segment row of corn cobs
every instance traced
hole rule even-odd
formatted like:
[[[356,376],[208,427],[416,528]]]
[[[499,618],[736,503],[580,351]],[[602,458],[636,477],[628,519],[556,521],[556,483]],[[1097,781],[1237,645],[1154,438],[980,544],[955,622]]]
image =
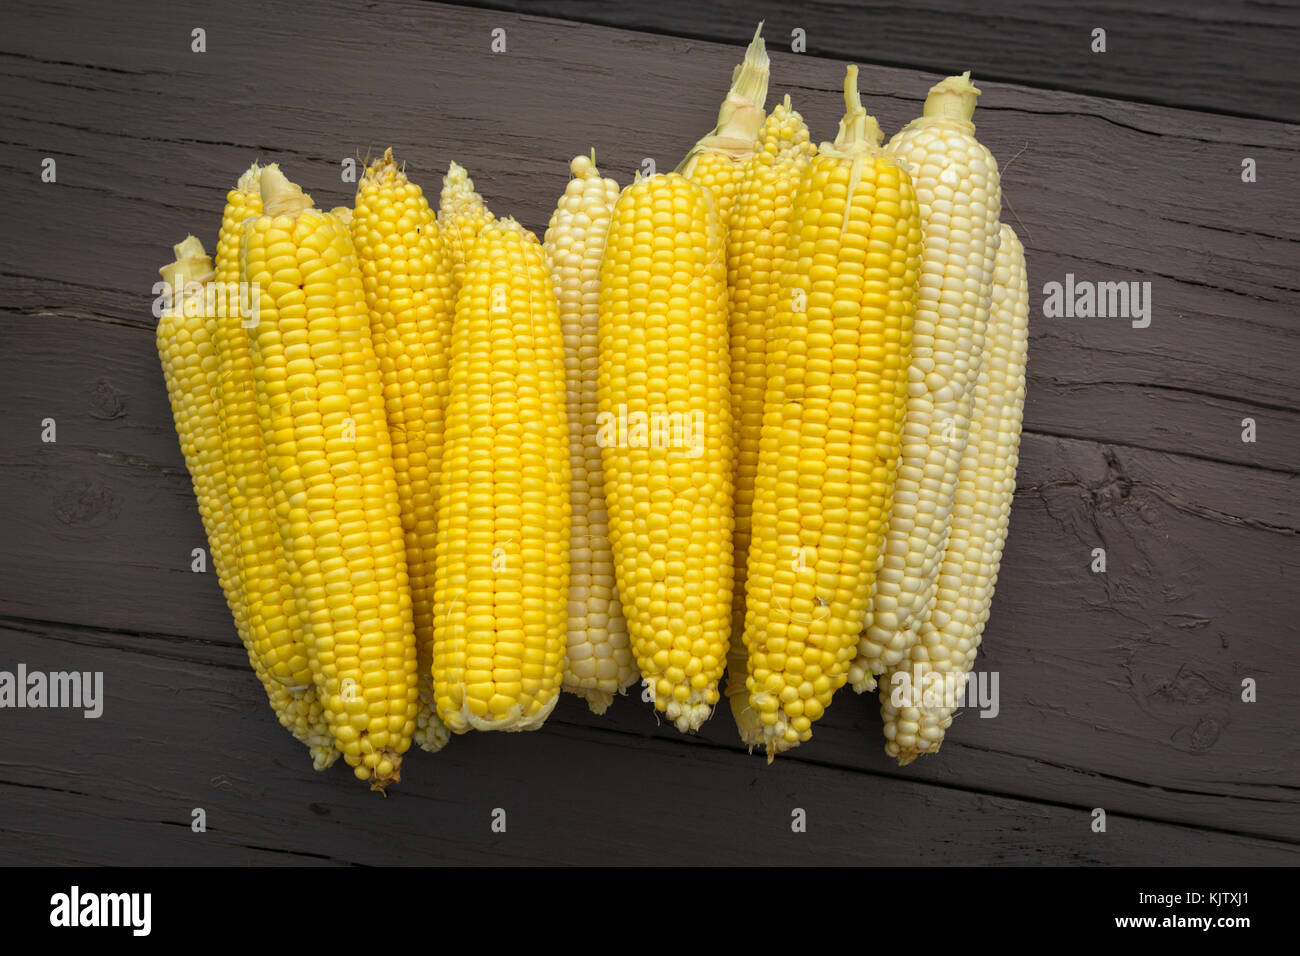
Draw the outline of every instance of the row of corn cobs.
[[[389,151],[366,169],[352,208],[321,212],[276,166],[253,166],[229,193],[213,264],[196,238],[176,245],[176,261],[163,269],[177,292],[158,326],[158,345],[181,443],[215,564],[247,654],[283,726],[309,747],[318,770],[340,756],[377,789],[397,780],[411,741],[437,751],[450,735],[470,730],[530,730],[543,724],[562,689],[583,696],[597,714],[639,677],[654,705],[684,732],[698,728],[719,702],[721,680],[742,740],[770,757],[807,739],[835,691],[872,689],[881,675],[908,674],[914,696],[900,699],[891,679],[881,679],[887,751],[904,762],[939,748],[989,614],[1014,489],[1026,360],[1028,294],[1023,249],[1008,225],[999,226],[1000,187],[995,159],[975,138],[969,75],[949,77],[931,90],[921,115],[887,143],[862,107],[852,66],[845,77],[846,111],[835,140],[816,147],[789,99],[765,115],[769,61],[758,33],[738,68],[715,127],[675,172],[638,179],[622,191],[581,156],[542,242],[511,219],[497,220],[453,162],[436,215]]]

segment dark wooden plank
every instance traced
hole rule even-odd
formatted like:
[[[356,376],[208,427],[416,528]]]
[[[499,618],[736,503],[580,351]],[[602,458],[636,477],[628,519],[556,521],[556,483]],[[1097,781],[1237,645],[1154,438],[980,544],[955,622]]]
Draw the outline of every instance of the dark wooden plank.
[[[1071,804],[1030,803],[1008,797],[784,761],[770,768],[742,754],[556,723],[532,734],[473,734],[458,738],[439,755],[410,758],[402,784],[385,799],[364,790],[343,767],[314,775],[296,744],[270,721],[237,647],[50,627],[0,626],[5,647],[32,668],[103,671],[107,702],[102,717],[89,721],[70,711],[20,710],[5,714],[11,736],[0,774],[5,813],[0,819],[0,863],[167,863],[266,862],[271,847],[284,862],[423,863],[824,864],[1068,863],[1073,864],[1295,864],[1300,856],[1295,846],[1229,832],[1194,830],[1130,816],[1110,807],[1106,834],[1091,832],[1092,794],[1082,789]],[[207,833],[193,833],[189,825],[195,807],[206,811]],[[506,833],[490,830],[495,808],[506,810]],[[791,832],[796,807],[807,814],[807,832]]]
[[[620,701],[604,721],[567,699],[542,735],[458,740],[442,759],[412,761],[403,807],[450,793],[449,801],[388,820],[342,770],[317,778],[259,701],[212,576],[188,571],[201,531],[170,424],[154,353],[147,293],[170,243],[192,230],[212,242],[225,188],[254,155],[283,161],[324,206],[347,201],[339,159],[394,143],[431,192],[449,157],[467,163],[494,208],[541,229],[564,182],[568,156],[595,146],[602,165],[625,181],[647,155],[668,168],[709,124],[737,47],[404,1],[376,13],[350,0],[327,0],[289,21],[262,5],[174,5],[165,30],[122,7],[90,11],[59,3],[18,8],[0,50],[0,114],[11,132],[0,146],[11,201],[0,225],[0,449],[0,614],[83,627],[10,622],[29,636],[4,644],[36,661],[39,649],[98,648],[131,717],[83,748],[73,727],[29,713],[20,756],[6,757],[5,845],[32,847],[53,839],[49,858],[108,860],[132,839],[176,862],[306,860],[482,862],[493,854],[480,797],[546,780],[544,797],[522,809],[532,836],[505,851],[512,863],[556,859],[554,835],[569,840],[560,857],[661,861],[664,845],[690,844],[691,860],[742,861],[709,834],[749,845],[755,820],[813,794],[828,819],[827,861],[904,860],[919,827],[940,818],[926,861],[972,840],[981,860],[1208,862],[1290,860],[1297,833],[1296,786],[1294,623],[1280,596],[1297,572],[1295,474],[1300,467],[1294,314],[1297,197],[1285,173],[1300,151],[1300,131],[1290,126],[987,83],[979,130],[1004,163],[1008,213],[1029,246],[1035,308],[1022,484],[984,665],[1002,673],[1000,719],[959,718],[942,757],[899,772],[882,757],[874,701],[840,697],[808,745],[770,769],[738,752],[724,713],[693,741],[660,727],[636,700]],[[1038,289],[1069,271],[1085,279],[1151,279],[1157,310],[1149,330],[1114,320],[1043,320]],[[777,53],[775,94],[790,91],[820,137],[834,130],[841,63]],[[861,87],[888,131],[908,120],[933,77],[893,68],[866,68]],[[170,812],[226,785],[239,795],[217,801],[230,821],[251,801],[267,807],[200,850]],[[1100,850],[1074,818],[1096,805],[1137,822],[1134,845]],[[323,779],[343,806],[337,841],[304,824]],[[902,821],[877,855],[862,855],[867,807]],[[77,810],[113,773],[127,781],[117,803]],[[592,798],[572,794],[594,757],[609,774]],[[59,184],[41,184],[36,172],[43,155],[59,159]],[[189,22],[208,28],[209,53],[189,53]],[[511,53],[490,55],[488,30],[507,25]],[[80,790],[61,750],[95,765]],[[1243,676],[1262,681],[1258,705],[1236,702]],[[1091,546],[1111,552],[1105,578],[1086,570]],[[50,793],[33,790],[28,765],[50,768]],[[1241,156],[1258,159],[1260,182],[1239,183]],[[407,834],[445,816],[446,827],[407,847]],[[41,418],[59,420],[59,444],[39,442]],[[1260,441],[1242,444],[1239,420],[1257,418]],[[644,786],[681,772],[683,792]],[[804,860],[796,842],[775,852],[779,862]],[[569,828],[582,807],[598,836]],[[210,723],[235,718],[234,744]],[[1042,819],[1043,838],[1009,822]],[[663,807],[704,806],[680,820]],[[214,743],[195,758],[194,738]]]
[[[0,442],[10,455],[0,466],[14,475],[14,494],[26,504],[4,514],[15,574],[53,545],[63,551],[102,547],[90,566],[98,566],[121,548],[145,569],[175,568],[188,575],[189,553],[201,534],[173,433],[154,347],[146,301],[102,291],[91,296],[115,317],[93,319],[79,311],[24,310],[0,324],[0,381],[7,393],[9,414],[0,419]],[[1177,436],[1188,452],[1215,451],[1206,458],[1232,458],[1247,465],[1259,444],[1280,468],[1246,470],[1251,492],[1244,505],[1273,517],[1275,508],[1288,511],[1292,497],[1287,475],[1295,470],[1300,448],[1264,427],[1257,445],[1242,445],[1239,426],[1229,416],[1220,422],[1217,440],[1212,425],[1201,424],[1202,432]],[[1032,343],[1027,422],[1032,431],[1041,420],[1036,411],[1041,392],[1050,392],[1054,383],[1039,370],[1055,360],[1056,338],[1049,336]],[[1106,436],[1126,423],[1083,418],[1086,401],[1097,396],[1089,393],[1063,406],[1082,423],[1078,431]],[[186,524],[159,528],[150,520],[155,495],[166,493]],[[1168,419],[1155,415],[1138,434],[1141,446],[1163,437]],[[41,443],[41,422],[49,416],[58,422],[58,444]],[[1137,406],[1143,388],[1121,392],[1121,410]],[[128,537],[109,541],[100,528],[110,524]],[[1175,474],[1189,462],[1157,456]],[[1215,485],[1189,491],[1189,500],[1196,501]],[[51,555],[52,560],[78,560],[76,553]],[[1273,522],[1292,528],[1300,526],[1294,518]],[[1281,421],[1295,422],[1295,414],[1276,412]],[[154,534],[154,542],[134,541],[134,537]],[[1230,485],[1239,490],[1244,479],[1233,478]],[[148,627],[165,629],[158,620],[149,620]],[[123,609],[128,617],[145,609]],[[1271,548],[1267,536],[1258,547]]]
[[[1001,715],[996,721],[966,716],[942,758],[919,772],[997,792],[1068,801],[1082,777],[1114,780],[1101,788],[1141,815],[1220,826],[1226,802],[1240,831],[1300,840],[1300,817],[1286,788],[1295,784],[1296,751],[1293,698],[1269,695],[1256,705],[1238,704],[1234,687],[1246,675],[1286,688],[1300,673],[1286,650],[1296,631],[1274,590],[1300,573],[1300,515],[1290,475],[1030,433],[1023,444],[1019,495],[984,667],[1000,671]],[[190,549],[203,546],[203,536],[170,424],[147,328],[51,316],[10,321],[0,357],[0,378],[14,385],[20,397],[0,424],[0,441],[14,456],[0,471],[11,505],[0,517],[0,580],[7,582],[0,612],[23,618],[233,641],[229,617],[212,575],[190,572]],[[894,774],[882,755],[875,701],[845,695],[820,725],[814,742],[796,752],[800,760]],[[610,718],[624,731],[648,728],[647,708],[628,702]],[[724,713],[708,724],[702,739],[734,749],[734,731]],[[41,445],[38,422],[47,414],[59,421],[59,443]],[[1108,548],[1108,574],[1089,571],[1093,547]],[[51,394],[44,369],[61,360],[61,389]],[[1198,692],[1185,701],[1168,689],[1191,681]],[[1241,607],[1257,608],[1248,627],[1237,616]],[[83,347],[58,359],[74,335]]]
[[[955,720],[939,760],[920,760],[902,772],[904,776],[1064,801],[1085,787],[1103,803],[1121,799],[1126,811],[1300,839],[1296,808],[1300,747],[1292,728],[1300,666],[1291,652],[1298,635],[1288,596],[1300,572],[1300,511],[1284,498],[1295,479],[1276,476],[1261,482],[1252,470],[1049,437],[1025,436],[1011,531],[978,670],[999,674],[1000,710],[993,720],[967,711]],[[803,756],[876,771],[884,766],[875,701],[837,697]],[[1259,683],[1259,703],[1241,702],[1243,679]],[[1091,571],[1092,548],[1106,548],[1107,573]],[[707,732],[730,740],[731,728],[714,720]]]
[[[597,0],[470,0],[471,5],[669,35],[744,45],[758,20],[765,20],[765,34],[772,49],[791,49],[796,30],[802,30],[808,54],[937,72],[969,70],[988,79],[1150,103],[1295,122],[1300,119],[1300,84],[1291,65],[1300,45],[1300,11],[1295,4],[1164,0],[1135,4],[1065,0],[987,0],[976,7],[958,0],[924,0],[906,5],[819,0],[794,4],[768,0],[725,0],[706,4],[686,2],[613,4]],[[1106,30],[1106,53],[1092,53],[1093,29]]]
[[[265,45],[274,41],[273,15],[257,7],[205,14],[216,41],[204,55],[178,52],[105,12],[99,30],[125,32],[121,48],[140,48],[167,72],[102,72],[75,65],[66,39],[50,38],[57,61],[25,64],[0,97],[28,143],[0,145],[0,167],[11,173],[13,215],[0,225],[0,239],[14,307],[29,311],[62,304],[103,312],[102,287],[143,294],[168,243],[193,229],[212,241],[223,190],[252,155],[283,159],[325,205],[348,200],[337,173],[340,158],[396,141],[414,175],[436,191],[441,168],[452,155],[467,163],[493,206],[540,230],[565,179],[567,156],[595,145],[605,167],[623,178],[647,156],[672,165],[710,119],[717,101],[716,73],[735,60],[734,48],[523,18],[511,30],[514,53],[493,57],[479,41],[506,14],[409,4],[394,19],[425,27],[393,37],[385,64],[364,63],[349,76],[349,94],[360,103],[393,102],[393,110],[356,109],[351,116],[317,94],[319,64],[356,60],[356,39],[337,28],[353,8],[337,1],[283,62],[275,86],[260,93],[266,104],[217,109],[210,104],[223,85],[255,72]],[[1296,128],[989,84],[979,129],[1003,162],[1007,212],[1029,247],[1035,314],[1027,424],[1033,429],[1288,471],[1300,464],[1300,419],[1292,370],[1300,359],[1300,336],[1290,319],[1299,297],[1293,278],[1300,200],[1281,171],[1294,164],[1300,143]],[[1150,280],[1155,306],[1151,328],[1135,329],[1123,319],[1040,319],[1041,286],[1070,274],[1093,280]],[[793,92],[819,134],[830,135],[838,109],[839,63],[778,53],[778,76],[799,77]],[[888,130],[905,122],[931,78],[889,69],[867,69],[861,85]],[[60,185],[42,184],[31,171],[45,151],[64,156]],[[1259,162],[1260,182],[1241,184],[1236,167],[1244,154]],[[571,69],[591,81],[578,110],[565,77]],[[1242,444],[1240,421],[1255,418],[1261,440]],[[114,248],[127,267],[80,250]],[[69,250],[63,236],[85,232],[87,241]],[[51,108],[34,117],[28,104],[39,98]],[[401,62],[422,64],[419,72],[392,71]],[[153,108],[163,97],[170,105],[167,117]]]

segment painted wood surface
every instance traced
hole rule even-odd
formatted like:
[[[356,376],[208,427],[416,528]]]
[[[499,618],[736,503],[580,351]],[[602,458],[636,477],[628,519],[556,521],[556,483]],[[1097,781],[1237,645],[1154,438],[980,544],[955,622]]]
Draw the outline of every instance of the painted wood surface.
[[[1300,41],[1300,7],[1293,3],[1208,0],[1148,0],[1140,4],[1091,0],[984,0],[977,4],[955,0],[917,0],[903,5],[866,0],[712,0],[696,3],[612,3],[607,0],[475,0],[473,5],[661,34],[744,45],[761,19],[771,47],[791,49],[799,42],[806,53],[927,71],[956,72],[970,67],[977,76],[1052,90],[1062,90],[1177,107],[1294,122],[1300,118],[1300,80],[1291,66]]]
[[[15,7],[0,45],[7,214],[0,222],[0,631],[0,668],[103,670],[107,701],[98,721],[73,712],[0,710],[0,862],[903,862],[1294,863],[1300,855],[1296,587],[1300,572],[1300,403],[1295,170],[1300,129],[1218,101],[1190,113],[1026,67],[1009,83],[984,81],[978,131],[1003,164],[1006,214],[1028,247],[1033,307],[1026,431],[1010,539],[979,670],[999,673],[999,716],[959,715],[940,756],[898,770],[882,753],[876,701],[842,692],[808,743],[769,766],[742,751],[725,711],[689,739],[662,725],[634,695],[598,719],[569,697],[539,734],[458,737],[440,756],[414,755],[390,799],[372,796],[341,767],[315,775],[300,747],[277,727],[244,660],[213,575],[190,572],[190,549],[204,544],[154,353],[150,288],[171,244],[191,231],[213,244],[225,190],[253,157],[281,162],[326,207],[350,201],[339,163],[393,145],[414,178],[435,194],[449,158],[465,163],[492,207],[540,231],[565,183],[569,156],[595,147],[602,168],[625,184],[646,158],[668,169],[709,126],[740,47],[692,37],[731,38],[741,19],[671,31],[640,6],[620,30],[591,24],[580,3],[546,5],[561,20],[404,0],[381,8],[329,0],[289,17],[258,4],[89,7],[45,3]],[[1043,318],[1041,287],[1070,273],[1081,279],[1150,281],[1154,307],[1147,329],[1120,319]],[[773,53],[773,96],[789,93],[821,139],[834,134],[843,54],[810,42],[811,54]],[[923,58],[873,56],[860,75],[864,99],[888,133],[913,116],[950,49]],[[1263,70],[1243,38],[1219,53],[1250,77]],[[1197,42],[1177,13],[1166,14],[1167,32]],[[208,810],[209,833],[190,833],[192,808]],[[1037,42],[1058,44],[1047,6]],[[488,829],[493,808],[507,809],[507,834]],[[506,28],[507,53],[490,53],[491,30]],[[40,182],[42,158],[57,160],[58,182]],[[1258,681],[1258,703],[1240,702],[1243,679]],[[1089,830],[1095,807],[1107,809],[1108,833]],[[207,53],[190,52],[194,26],[206,29]],[[40,442],[43,419],[57,421],[57,443]],[[808,811],[807,833],[790,832],[795,808]],[[1089,570],[1096,547],[1107,549],[1107,573]],[[1256,159],[1258,182],[1240,180],[1245,157]],[[1255,419],[1258,441],[1242,442],[1242,419]],[[1183,77],[1169,60],[1168,89]]]

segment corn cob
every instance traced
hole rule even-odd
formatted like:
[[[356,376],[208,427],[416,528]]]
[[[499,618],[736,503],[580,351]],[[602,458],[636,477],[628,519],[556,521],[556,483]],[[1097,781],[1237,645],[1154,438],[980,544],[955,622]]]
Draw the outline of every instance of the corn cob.
[[[400,779],[401,756],[409,747],[416,717],[416,651],[395,478],[378,365],[372,343],[360,269],[347,227],[333,216],[312,208],[311,199],[270,167],[261,176],[262,215],[245,222],[240,255],[241,281],[258,289],[257,325],[253,328],[253,361],[270,487],[299,611],[306,616],[308,661],[336,743],[357,776],[379,789]]]
[[[733,590],[732,632],[726,692],[738,721],[748,709],[745,688],[747,666],[743,640],[745,571],[750,535],[750,517],[764,409],[766,344],[770,315],[775,307],[794,197],[803,172],[815,150],[804,122],[787,97],[766,118],[734,206],[728,240],[728,282],[730,293],[731,404],[737,449],[735,476],[735,529],[733,540],[735,583]]]
[[[465,169],[454,161],[449,164],[441,192],[437,222],[453,276],[453,289],[459,289],[465,270],[467,257],[479,232],[488,223],[496,218],[486,206]]]
[[[300,621],[289,584],[288,563],[281,546],[278,526],[269,494],[261,429],[259,424],[249,334],[245,327],[244,305],[239,298],[239,249],[243,222],[262,212],[260,192],[261,168],[254,164],[228,193],[217,247],[216,278],[226,292],[228,309],[216,321],[215,338],[220,370],[220,409],[225,463],[241,557],[242,585],[247,601],[250,628],[255,650],[268,672],[284,685],[305,690],[313,683]]]
[[[531,730],[541,725],[558,700],[564,669],[569,556],[569,441],[565,407],[563,335],[552,282],[540,243],[510,218],[485,225],[468,254],[451,337],[450,390],[446,407],[436,550],[434,684],[439,716],[454,733],[470,730]]]
[[[316,762],[318,770],[337,759],[324,710],[312,680],[304,636],[305,623],[295,603],[266,473],[266,460],[259,421],[249,333],[244,326],[246,311],[239,285],[239,252],[243,221],[262,212],[260,189],[261,169],[255,161],[228,193],[217,245],[216,278],[223,293],[225,309],[216,316],[213,337],[218,360],[219,384],[218,406],[226,480],[239,554],[237,570],[247,607],[250,635],[261,666],[287,689],[292,708],[280,719],[292,722],[296,736],[317,741]]]
[[[544,240],[564,334],[571,475],[571,569],[564,690],[583,697],[594,714],[604,714],[615,693],[621,694],[637,678],[637,670],[614,580],[599,442],[597,398],[599,293],[599,269],[611,215],[620,190],[614,180],[600,177],[593,157],[579,156],[571,161],[572,177],[551,218]]]
[[[271,678],[255,652],[248,622],[248,599],[241,585],[236,513],[228,489],[225,442],[220,423],[221,384],[218,355],[214,339],[221,309],[218,287],[207,285],[197,299],[184,296],[188,284],[204,284],[213,278],[212,264],[199,241],[192,236],[174,247],[177,261],[159,271],[172,290],[172,300],[157,326],[157,345],[177,432],[209,543],[215,570],[249,660],[281,724],[310,748],[316,769],[326,769],[338,755],[324,727],[321,709],[313,695],[292,691]]]
[[[921,754],[937,752],[963,693],[989,614],[1008,526],[1015,484],[1024,397],[1028,330],[1028,286],[1023,247],[1009,225],[1002,224],[985,350],[976,388],[969,441],[962,458],[951,532],[938,579],[938,597],[917,641],[880,691],[887,753],[905,765]]]
[[[900,445],[921,248],[919,208],[907,170],[879,149],[880,129],[862,108],[852,65],[845,78],[846,112],[834,143],[823,143],[809,165],[794,203],[787,258],[767,351],[768,385],[753,502],[744,640],[748,656],[749,703],[757,715],[747,742],[764,744],[769,758],[807,739],[835,690],[845,682],[884,537]]]
[[[739,191],[764,120],[764,109],[770,72],[770,63],[761,34],[762,26],[760,22],[742,63],[735,68],[731,87],[719,111],[717,126],[694,145],[677,170],[689,179],[708,188],[714,197],[716,213],[725,233],[730,224],[734,201]]]
[[[731,425],[726,274],[723,234],[708,190],[674,173],[641,179],[624,190],[615,207],[600,272],[599,364],[598,395],[606,498],[616,581],[640,673],[656,706],[683,732],[700,727],[716,702],[727,649],[732,587],[732,472],[734,449]]]
[[[446,744],[450,734],[437,716],[432,686],[434,561],[437,511],[436,487],[441,463],[443,412],[451,322],[454,305],[450,274],[435,218],[422,191],[394,161],[391,149],[368,167],[358,187],[351,223],[352,236],[361,268],[374,345],[382,381],[398,491],[418,653],[420,700],[414,739],[425,750],[436,751]]]
[[[875,677],[906,657],[933,605],[937,578],[951,523],[955,483],[970,427],[970,409],[988,317],[994,258],[997,249],[1000,188],[995,158],[975,139],[972,117],[978,92],[966,74],[947,78],[932,88],[921,116],[894,136],[885,151],[914,171],[924,230],[924,255],[914,333],[903,449],[884,557],[849,678],[858,692],[875,687]]]

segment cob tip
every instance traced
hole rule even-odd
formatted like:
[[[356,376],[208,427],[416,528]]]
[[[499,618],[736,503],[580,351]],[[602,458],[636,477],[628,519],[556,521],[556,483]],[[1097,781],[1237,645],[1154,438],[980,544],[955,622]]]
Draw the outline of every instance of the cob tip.
[[[759,21],[742,63],[733,72],[733,80],[728,96],[755,106],[760,110],[764,109],[770,75],[770,62],[761,33],[764,21]]]
[[[697,142],[676,170],[688,177],[692,176],[700,157],[708,152],[724,153],[737,162],[750,158],[754,142],[762,125],[770,75],[770,61],[760,32],[764,22],[760,21],[742,62],[733,71],[731,86],[719,110],[717,123],[713,130]]]
[[[314,204],[310,196],[303,192],[301,188],[284,176],[277,164],[270,164],[262,169],[260,180],[260,190],[264,213],[271,216],[289,215],[293,216],[312,208]]]
[[[259,186],[260,178],[263,167],[260,166],[258,162],[254,160],[247,170],[238,178],[236,185],[236,189],[241,192],[251,192]]]
[[[520,234],[525,241],[531,243],[539,243],[539,241],[534,233],[526,228],[512,216],[508,216],[503,218],[495,220],[492,224],[504,231]]]
[[[583,699],[587,705],[589,710],[593,715],[600,716],[604,714],[612,703],[614,695],[610,692],[596,689],[581,688],[569,690],[566,686],[565,690]]]
[[[445,201],[447,197],[455,197],[462,200],[469,198],[475,191],[475,186],[466,169],[455,161],[451,160],[444,178],[444,183],[442,193]]]
[[[595,151],[593,146],[589,154],[579,154],[570,161],[570,172],[573,178],[578,179],[586,178],[590,175],[594,175],[596,170]]]
[[[933,86],[928,93],[923,110],[923,116],[928,117],[950,119],[971,124],[977,100],[981,92],[970,80],[970,70],[961,74],[948,77]]]
[[[382,184],[386,185],[400,182],[405,179],[404,171],[394,158],[392,147],[388,146],[380,158],[373,161],[368,165],[358,186],[359,189],[370,184]]]
[[[752,753],[755,746],[763,743],[762,723],[758,713],[752,705],[746,685],[742,682],[736,692],[729,692],[729,701],[732,715],[742,742],[747,748],[748,752]],[[773,755],[769,752],[768,763],[772,763]]]
[[[476,190],[475,184],[465,168],[452,160],[445,175],[440,195],[440,207],[438,215],[440,224],[448,218],[472,215],[475,209],[480,209],[484,222],[491,222],[496,218],[487,207],[482,197]]]
[[[212,260],[206,253],[201,241],[193,235],[188,235],[183,241],[173,246],[175,261],[160,268],[159,273],[167,284],[176,292],[182,291],[187,283],[203,283],[211,281],[214,275]]]
[[[370,790],[387,797],[387,786],[401,782],[402,755],[388,747],[375,754],[375,764],[372,768],[365,763],[354,768],[354,774],[358,779],[370,782]]]
[[[866,113],[861,100],[857,82],[859,69],[856,64],[849,64],[846,69],[844,84],[845,113],[840,122],[836,138],[830,147],[842,154],[877,151],[883,140],[883,134],[875,118]],[[823,152],[829,147],[823,145]]]

